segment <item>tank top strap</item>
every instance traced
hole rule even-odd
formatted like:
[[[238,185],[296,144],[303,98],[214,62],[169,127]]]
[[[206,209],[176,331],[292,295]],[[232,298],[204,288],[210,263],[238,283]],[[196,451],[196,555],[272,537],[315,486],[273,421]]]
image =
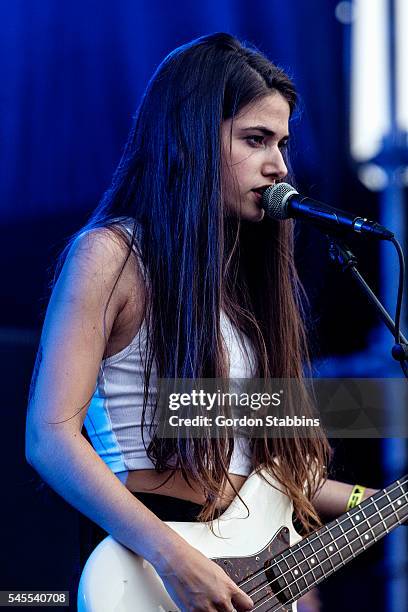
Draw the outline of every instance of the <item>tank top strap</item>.
[[[138,260],[141,270],[144,279],[147,284],[148,280],[148,276],[142,259],[142,255],[140,250],[140,246],[143,232],[143,229],[139,222],[138,224],[135,219],[131,217],[120,217],[114,220],[116,224],[121,226],[126,232],[131,240],[135,231],[135,239],[132,246],[132,249],[136,256]]]

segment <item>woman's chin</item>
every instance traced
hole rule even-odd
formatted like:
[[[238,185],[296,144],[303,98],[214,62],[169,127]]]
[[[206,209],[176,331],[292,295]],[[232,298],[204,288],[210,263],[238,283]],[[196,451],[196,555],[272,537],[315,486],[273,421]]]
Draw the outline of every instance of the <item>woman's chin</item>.
[[[246,210],[242,210],[241,213],[241,219],[252,222],[258,222],[262,220],[264,218],[265,212],[264,210],[260,208],[255,208],[257,209]]]
[[[227,216],[231,216],[243,220],[251,222],[259,222],[264,218],[265,212],[263,209],[256,205],[249,205],[239,208],[231,206],[227,206],[226,209]]]

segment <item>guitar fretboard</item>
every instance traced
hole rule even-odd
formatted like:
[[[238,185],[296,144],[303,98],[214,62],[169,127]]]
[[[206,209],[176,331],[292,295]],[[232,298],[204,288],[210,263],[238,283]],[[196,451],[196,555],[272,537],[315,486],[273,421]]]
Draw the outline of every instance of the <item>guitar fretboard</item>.
[[[359,505],[275,557],[268,571],[274,578],[270,584],[282,602],[291,603],[337,570],[399,525],[408,519],[408,477],[404,477],[366,500]]]

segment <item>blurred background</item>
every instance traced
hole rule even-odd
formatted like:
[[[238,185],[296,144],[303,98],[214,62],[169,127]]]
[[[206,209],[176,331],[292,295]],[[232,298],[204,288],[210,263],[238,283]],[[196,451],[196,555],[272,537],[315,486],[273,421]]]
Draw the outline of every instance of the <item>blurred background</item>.
[[[70,590],[73,610],[87,531],[77,513],[39,482],[24,458],[24,425],[28,388],[48,298],[52,267],[67,238],[84,224],[110,181],[123,148],[132,117],[151,74],[163,57],[176,46],[207,33],[224,30],[253,43],[293,77],[302,101],[292,127],[292,160],[299,189],[306,195],[381,222],[394,231],[406,250],[407,120],[404,109],[408,107],[403,59],[408,57],[401,23],[408,25],[406,0],[377,0],[348,2],[332,0],[209,0],[202,2],[151,0],[69,0],[1,0],[0,5],[0,55],[2,82],[0,97],[0,220],[3,272],[0,332],[0,366],[3,379],[2,424],[6,463],[3,502],[0,590]],[[400,368],[389,355],[394,341],[352,279],[329,262],[327,239],[313,228],[298,224],[297,262],[310,299],[314,338],[312,346],[316,375],[331,377],[401,377]],[[406,540],[404,527],[320,587],[321,610],[408,610]],[[379,488],[406,472],[406,439],[335,440],[334,477]],[[362,272],[394,315],[399,262],[391,245],[355,241],[351,243]],[[393,406],[389,418],[405,419],[404,406]],[[402,318],[407,332],[405,307]]]

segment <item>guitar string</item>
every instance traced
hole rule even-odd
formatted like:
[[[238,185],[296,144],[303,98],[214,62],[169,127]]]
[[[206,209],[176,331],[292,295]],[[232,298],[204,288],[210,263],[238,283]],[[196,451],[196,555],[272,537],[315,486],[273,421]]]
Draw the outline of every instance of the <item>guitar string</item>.
[[[259,605],[254,607],[252,610],[255,610],[266,603],[270,599],[280,594],[290,587],[288,585],[283,589],[282,589],[276,593],[274,593],[272,597],[266,599],[262,602],[258,602]],[[392,489],[387,492],[385,488],[377,493],[383,493],[383,497],[388,495],[397,489],[401,488],[405,483],[407,485],[408,479],[396,486]],[[264,570],[260,570],[257,574],[255,574],[242,583],[238,583],[238,586],[243,587],[241,586],[248,584],[252,580],[264,573]],[[381,509],[381,512],[396,503],[402,498],[406,497],[408,493],[403,493],[403,495],[390,502]],[[303,545],[298,547],[299,552],[313,541],[317,541],[319,539],[319,535]],[[273,581],[262,585],[259,589],[255,591],[252,595],[254,595],[271,585]],[[309,560],[313,557],[315,557],[317,553],[313,554],[305,557],[299,564]],[[336,524],[332,527],[340,526],[344,522],[349,519],[350,515],[342,521],[336,521]],[[280,577],[284,577],[288,573],[292,574],[292,570],[291,568],[280,574]],[[366,517],[359,525],[369,524],[370,517]],[[369,503],[364,507],[367,508],[375,504],[379,500],[374,500]],[[348,543],[340,549],[337,548],[337,552],[339,553],[346,548],[350,547]],[[346,535],[357,527],[353,526],[348,531],[344,531],[341,535]],[[326,575],[329,575],[338,568],[330,569],[328,573],[323,575],[322,577],[326,577]],[[291,584],[297,583],[305,574],[304,574],[298,578],[294,579]],[[323,546],[320,550],[324,550],[326,553],[326,547],[333,544],[329,542],[328,544]],[[300,597],[302,593],[307,591],[311,587],[307,587],[306,590],[302,589],[297,597]],[[306,574],[311,573],[314,571],[312,567],[306,573]],[[356,536],[358,537],[350,542],[351,544],[360,538],[360,536]],[[275,562],[270,568],[277,566],[279,562]],[[358,509],[357,511],[353,514],[358,514]],[[344,565],[344,560],[340,565]],[[364,510],[361,508],[360,512]],[[396,512],[395,508],[393,512]],[[402,519],[406,521],[406,518]]]
[[[302,577],[308,574],[313,572],[317,567],[315,569],[311,568],[304,573],[303,575],[296,579],[292,580],[291,584],[293,585],[303,578]],[[251,594],[253,595],[258,593],[265,588],[266,588],[271,585],[273,581],[266,584],[264,582],[263,586],[253,593]],[[329,575],[338,569],[339,568],[332,568],[325,574],[323,571],[323,576],[321,576],[321,578],[325,578],[328,574]],[[289,583],[284,589],[282,589],[273,595],[272,597],[278,595],[284,591],[289,588],[290,593],[291,592]],[[394,503],[399,502],[397,501],[401,498],[397,498],[390,503],[389,503],[380,510],[384,510],[388,507]],[[261,606],[268,601],[268,600],[272,598],[265,599],[261,602],[256,602],[260,605],[254,607],[253,610],[260,607]],[[305,588],[307,589],[300,590],[299,594],[296,595],[296,598],[300,597],[303,593],[308,591],[310,587]],[[346,548],[352,548],[347,544],[344,546],[340,549],[338,549],[338,547],[336,552],[340,553]],[[317,554],[315,552],[315,555],[312,555],[308,557],[304,556],[306,557],[299,563],[299,565],[305,561],[306,561]],[[365,523],[369,523],[369,518],[365,518],[364,521],[359,525],[363,525]],[[356,536],[358,537],[353,540],[351,540],[351,544],[358,540],[359,539],[361,539],[361,536]],[[342,534],[343,535],[345,535],[354,529],[356,528],[352,526],[352,528]],[[291,569],[280,575],[283,576],[288,573],[292,573]],[[342,560],[339,567],[345,564],[344,560]],[[390,491],[389,492],[389,493],[395,490],[395,489],[400,487],[396,487]],[[325,545],[322,550],[324,549],[326,552],[326,547],[327,545]],[[373,539],[375,540],[370,543],[373,543],[377,540],[375,538]],[[403,494],[403,497],[406,497],[406,494]],[[354,553],[352,550],[352,554],[354,557]],[[388,532],[388,530],[386,527],[386,531]],[[328,543],[328,546],[332,544]],[[275,563],[276,566],[279,563]],[[364,544],[363,547],[365,548]],[[332,562],[331,565],[333,565]],[[367,544],[368,546],[368,541]],[[340,556],[341,558],[341,553]]]
[[[320,536],[314,535],[319,532],[315,532],[315,534],[311,534],[309,541],[304,540],[300,542],[297,550],[301,551],[301,550],[315,541],[320,540]],[[252,580],[264,573],[263,569],[237,585],[241,587],[246,585]],[[340,521],[337,519],[333,528],[342,524],[349,519],[350,515]],[[405,482],[398,486],[398,485],[388,492],[388,494],[391,493],[402,486],[402,484],[408,484],[408,478]],[[291,568],[290,568],[280,575],[285,577],[285,574],[293,572]],[[365,507],[366,508],[375,504],[376,500],[369,502]],[[276,567],[279,563],[279,561],[275,561],[270,567],[271,568]],[[315,553],[310,556],[302,560],[302,562],[312,557],[317,553]],[[342,534],[342,535],[346,534],[350,531],[356,527],[353,526],[352,528]],[[288,548],[278,554],[280,555],[291,549]],[[357,514],[362,509],[358,509],[352,514]],[[390,504],[389,502],[382,510],[385,510]],[[384,488],[383,490],[378,492],[384,494],[385,490]],[[397,502],[399,498],[390,503]],[[326,533],[330,533],[330,530],[327,530]],[[332,545],[332,542],[329,542],[328,545]],[[326,545],[324,545],[322,549],[325,549]],[[364,520],[368,520],[367,518]],[[323,530],[325,529],[323,526]]]
[[[263,612],[272,612],[280,610],[285,608],[289,603],[290,605],[296,601],[304,594],[310,590],[311,586],[307,585],[308,586],[302,588],[296,596],[296,599],[293,599],[293,595],[285,604],[278,602],[273,607]],[[322,576],[316,580],[314,584],[318,584],[324,579],[325,579],[337,571],[340,567],[345,565],[348,560],[344,561],[340,553],[341,562],[335,566],[330,562],[332,566],[326,573],[322,570]],[[258,604],[253,607],[252,610],[253,611],[260,608],[266,603],[287,589],[289,585],[288,586],[269,597],[261,602],[257,602]],[[381,508],[381,511],[387,508],[400,500],[407,497],[407,493],[403,493],[401,496],[390,502],[383,508]],[[303,575],[296,579],[292,581],[291,585],[292,584],[299,581],[303,577],[311,572],[313,574],[314,569],[310,567]],[[377,542],[375,535],[371,541],[372,542],[367,542],[367,546],[363,544],[363,551],[368,546]],[[344,548],[351,547],[347,544],[335,552],[341,553]],[[362,537],[358,536],[355,539],[350,541],[350,545]],[[363,522],[359,524],[368,523],[370,518],[371,517],[365,518]],[[398,486],[388,492],[390,493],[400,487]],[[386,525],[385,530],[388,534],[390,529],[389,529]],[[301,563],[302,563],[311,557],[309,557],[302,560]],[[355,557],[354,551],[351,552],[352,556]],[[269,586],[273,581],[263,587]],[[397,513],[397,510],[393,509],[395,514]],[[407,517],[405,517],[401,520],[405,521]],[[258,592],[263,589],[260,589],[253,594]],[[380,522],[384,522],[382,518]],[[398,519],[397,523],[398,522],[402,519]],[[402,506],[400,510],[404,509]],[[368,531],[372,530],[370,527]],[[408,481],[405,481],[405,485]],[[349,532],[345,532],[343,535]],[[290,586],[289,591],[291,592]],[[349,530],[350,532],[353,528]],[[385,495],[387,496],[387,492]],[[326,561],[327,559],[323,560]]]
[[[353,540],[351,540],[349,544],[347,544],[340,549],[338,548],[336,552],[340,554],[341,562],[335,565],[330,561],[332,566],[326,573],[322,568],[322,575],[316,580],[315,580],[314,584],[318,584],[325,579],[337,571],[340,567],[345,565],[348,560],[342,559],[341,551],[342,551],[346,548],[351,548],[350,544],[352,544],[362,537],[358,536]],[[293,595],[285,604],[278,602],[271,608],[263,612],[271,612],[275,610],[279,610],[285,607],[288,603],[292,603],[300,598],[304,594],[310,590],[311,586],[306,584],[306,586],[299,590],[299,594],[296,594],[296,599],[293,599]],[[252,610],[253,611],[260,608],[272,599],[276,597],[288,589],[291,593],[290,585],[287,586],[271,596],[265,599],[258,601]],[[292,580],[291,585],[296,583],[303,578],[308,574],[313,573],[317,568],[310,568],[305,572],[298,578]],[[275,581],[271,581],[263,584],[263,586],[250,595],[254,596],[253,595],[260,592],[265,588],[271,585]],[[365,545],[363,544],[364,551],[369,545],[378,542],[374,535],[372,540]],[[300,563],[306,562],[308,558],[305,557]],[[369,521],[369,519],[365,519],[361,524]],[[351,552],[353,558],[355,555],[354,551]],[[386,532],[388,533],[390,529],[386,527]],[[397,498],[393,503],[399,500],[401,498]],[[405,521],[407,517],[405,517],[401,520]],[[328,558],[322,561],[328,561]],[[384,509],[390,505],[389,503]],[[399,521],[402,519],[398,519],[398,523]],[[406,497],[406,494],[403,495]]]
[[[253,611],[261,607],[271,599],[277,596],[282,593],[289,588],[289,590],[291,593],[289,584],[283,589],[282,589],[268,598],[262,601],[254,602],[258,604],[252,609]],[[323,574],[315,583],[316,585],[322,578],[324,579],[329,576],[346,563],[343,559],[340,564],[336,567],[330,562],[333,567],[326,573],[322,570]],[[292,585],[296,583],[300,580],[306,575],[313,572],[317,567],[315,568],[311,568],[298,578],[294,579],[291,583]],[[272,584],[274,581],[263,583],[263,585],[259,589],[251,594],[253,595],[258,593]],[[299,593],[296,596],[296,600],[309,590],[312,588],[308,585],[306,588],[300,589]],[[401,498],[397,498],[385,506],[381,510],[385,509],[402,498]],[[282,604],[282,606],[279,601],[279,605],[282,607],[276,608],[274,607],[269,609],[270,611],[275,610],[279,610],[287,604]],[[346,548],[350,548],[349,544],[347,544],[335,552],[339,553]],[[313,555],[304,558],[299,564],[305,562],[315,555]],[[359,536],[353,540],[351,540],[351,544],[362,538]],[[283,576],[287,573],[292,573],[291,569],[284,572],[281,576]],[[369,522],[369,518],[365,518],[361,524]],[[376,543],[374,542],[378,541],[374,537],[370,544]],[[348,532],[344,532],[343,536],[356,527],[352,527]],[[389,493],[400,487],[396,487],[387,493]],[[405,497],[408,495],[406,493],[401,497]],[[388,533],[389,530],[386,526],[386,532]],[[326,545],[320,550],[326,549]],[[402,521],[405,521],[407,517],[405,517]],[[367,547],[363,545],[363,550]],[[352,552],[352,556],[354,556],[354,552]],[[329,547],[332,544],[328,543]],[[263,572],[259,572],[258,575],[262,573]],[[372,504],[368,504],[367,507]],[[300,546],[298,550],[301,550]],[[276,566],[279,563],[275,563]],[[287,603],[291,602],[289,600]],[[367,545],[369,544],[367,541]],[[326,561],[327,559],[323,560]]]
[[[300,597],[311,589],[313,585],[308,585],[305,576],[312,574],[318,567],[317,565],[315,568],[311,567],[298,578],[295,579],[283,589],[267,598],[254,603],[258,604],[251,609],[254,611],[260,608],[269,601],[283,592],[288,589],[292,594],[291,586],[299,581],[303,578],[307,586],[299,589],[299,593],[296,594],[296,599],[293,599],[293,595],[285,604],[279,602],[265,612],[270,612],[284,608],[288,604],[298,600]],[[331,568],[325,572],[321,567],[322,574],[317,580],[313,577],[315,581],[314,584],[318,584],[323,580],[330,576],[347,563],[349,559],[343,560],[341,553],[343,550],[348,548],[351,549],[351,556],[355,557],[357,553],[354,552],[351,546],[355,541],[361,540],[361,536],[373,529],[369,528],[367,531],[359,535],[341,548],[337,548],[336,553],[340,555],[341,561],[334,564],[330,560]],[[260,592],[265,588],[271,585],[274,581],[263,583],[263,586],[250,595],[252,596]],[[367,542],[366,544],[362,543],[362,549],[365,550],[369,545],[377,542],[376,536],[373,536],[372,540]],[[369,518],[367,518],[358,525],[362,525],[365,523],[369,523]],[[311,558],[312,557],[305,557],[299,564],[299,565]],[[322,565],[325,561],[329,561],[329,556],[321,562]],[[390,529],[386,526],[385,530],[387,534]],[[325,550],[327,545],[325,545],[321,550]],[[402,520],[407,520],[405,516]],[[397,498],[395,502],[401,498]],[[343,536],[349,532],[345,532]],[[398,522],[402,519],[398,519]],[[349,531],[353,529],[352,527]]]
[[[306,539],[299,541],[297,550],[301,550],[311,543],[316,541],[321,538],[315,534],[319,533],[320,529],[319,530],[311,534],[307,542]],[[403,485],[408,484],[408,477],[399,485],[397,485],[392,489],[388,491],[385,489],[378,491],[377,494],[381,493],[383,497],[385,497],[396,490],[402,487]],[[361,508],[357,510],[358,506],[356,506],[356,511],[351,515],[349,514],[342,519],[343,520],[335,519],[335,525],[333,525],[333,528],[341,525],[349,519],[354,514],[358,514]],[[264,572],[263,568],[257,573],[250,577],[237,585],[241,587],[244,586]],[[384,510],[387,508],[400,498],[396,498],[393,502],[390,502],[380,510]],[[367,508],[375,504],[379,500],[374,500],[364,506]],[[286,551],[290,550],[290,546],[289,548],[285,549],[277,555],[283,555]],[[323,526],[323,531],[330,532],[330,529],[326,529],[327,526]],[[283,575],[287,573],[292,571],[289,568]],[[276,566],[279,562],[275,560],[274,565]],[[349,531],[355,528],[354,525]],[[401,496],[407,495],[408,493],[405,493]],[[307,559],[312,557],[304,557]],[[366,502],[370,501],[367,498]],[[272,568],[273,564],[269,567]],[[347,531],[343,533],[348,533]]]

